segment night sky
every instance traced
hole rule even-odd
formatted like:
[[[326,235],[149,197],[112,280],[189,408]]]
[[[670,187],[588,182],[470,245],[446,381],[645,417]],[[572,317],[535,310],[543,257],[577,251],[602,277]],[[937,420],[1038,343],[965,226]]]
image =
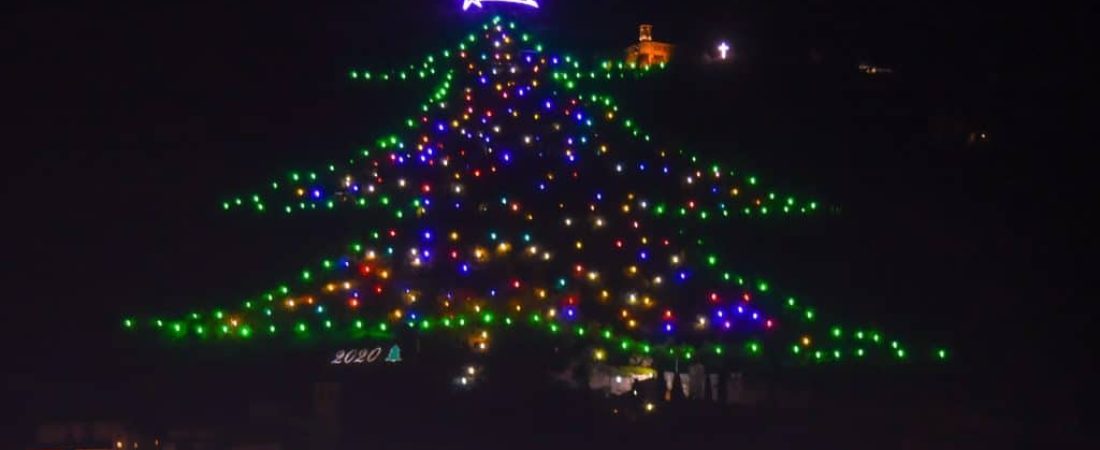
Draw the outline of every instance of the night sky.
[[[1094,145],[1066,131],[1081,125],[1080,73],[1061,63],[1084,55],[1083,10],[1052,12],[1008,5],[942,2],[800,1],[741,2],[545,0],[543,10],[518,18],[552,47],[589,60],[618,56],[636,37],[637,23],[653,23],[655,38],[678,45],[676,65],[666,76],[616,87],[616,97],[660,140],[744,166],[786,188],[840,205],[840,215],[739,228],[728,243],[753,255],[757,270],[850,322],[872,319],[917,341],[946,342],[956,356],[940,377],[957,377],[959,389],[974,389],[976,402],[1003,401],[1006,409],[1071,424],[1082,406],[1080,382],[1092,360],[1088,258],[1095,239],[1079,216],[1095,203],[1082,154]],[[488,15],[460,13],[457,0],[346,1],[314,6],[311,2],[193,0],[160,2],[21,2],[3,7],[3,206],[5,375],[10,397],[21,403],[47,395],[41,380],[74,383],[116,370],[118,321],[126,314],[179,312],[194,306],[227,304],[266,288],[349,240],[363,223],[354,213],[281,216],[222,213],[219,202],[235,193],[251,191],[285,171],[339,158],[394,127],[424,94],[420,85],[384,89],[347,80],[348,69],[393,67],[450,44]],[[720,70],[702,63],[702,55],[723,37],[734,44],[735,63]],[[894,68],[893,76],[867,78],[854,69],[862,61]],[[965,132],[981,130],[992,136],[987,145],[965,146]]]

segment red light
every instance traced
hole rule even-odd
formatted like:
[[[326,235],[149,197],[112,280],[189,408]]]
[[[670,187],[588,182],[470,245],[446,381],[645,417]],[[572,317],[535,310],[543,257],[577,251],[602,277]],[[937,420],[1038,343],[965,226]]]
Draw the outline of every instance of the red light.
[[[712,302],[717,302],[719,301],[719,297],[717,293],[714,293],[712,292],[709,297]]]
[[[359,306],[359,301],[356,299],[350,299],[349,301],[349,305],[351,308],[355,308]]]

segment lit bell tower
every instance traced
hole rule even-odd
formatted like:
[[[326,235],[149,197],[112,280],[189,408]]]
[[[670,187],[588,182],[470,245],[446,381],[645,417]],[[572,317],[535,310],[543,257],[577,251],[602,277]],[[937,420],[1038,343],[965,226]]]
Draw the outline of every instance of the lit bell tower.
[[[650,65],[667,63],[670,59],[674,48],[671,44],[655,41],[652,39],[652,32],[653,26],[650,24],[639,24],[639,31],[638,42],[632,45],[627,48],[625,61],[629,64],[645,67]]]

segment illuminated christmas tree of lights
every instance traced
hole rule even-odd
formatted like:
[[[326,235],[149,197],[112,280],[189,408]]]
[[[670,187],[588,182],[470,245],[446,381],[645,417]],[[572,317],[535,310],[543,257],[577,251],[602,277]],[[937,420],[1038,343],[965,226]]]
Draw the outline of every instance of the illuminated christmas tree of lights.
[[[817,201],[771,191],[755,176],[659,144],[609,96],[598,91],[599,84],[656,73],[665,66],[633,66],[608,61],[589,68],[573,57],[551,52],[516,26],[496,17],[457,44],[404,69],[376,72],[354,69],[351,81],[370,83],[434,83],[429,97],[399,131],[382,137],[341,163],[290,172],[257,192],[229,199],[221,207],[269,215],[341,213],[362,222],[362,239],[347,244],[343,251],[301,270],[293,279],[228,308],[160,317],[126,317],[125,330],[150,329],[171,339],[192,341],[310,339],[324,334],[354,342],[405,332],[453,335],[476,352],[492,352],[494,339],[506,339],[511,328],[543,329],[548,338],[577,343],[600,360],[645,355],[655,358],[759,358],[767,356],[794,364],[871,360],[881,361],[942,360],[948,355],[942,347],[911,348],[876,326],[839,324],[802,299],[728,264],[708,232],[729,221],[784,220],[817,214],[824,209]]]

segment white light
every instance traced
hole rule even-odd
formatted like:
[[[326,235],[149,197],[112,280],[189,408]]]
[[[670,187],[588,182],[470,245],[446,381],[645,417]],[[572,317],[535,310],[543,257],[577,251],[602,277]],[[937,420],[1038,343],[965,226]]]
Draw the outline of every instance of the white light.
[[[727,59],[728,52],[731,48],[727,42],[724,41],[719,44],[717,48],[720,55],[720,59]]]
[[[470,6],[476,6],[483,9],[482,3],[487,2],[492,2],[509,3],[525,5],[535,8],[540,8],[536,0],[464,0],[462,8],[464,11],[469,9]]]

